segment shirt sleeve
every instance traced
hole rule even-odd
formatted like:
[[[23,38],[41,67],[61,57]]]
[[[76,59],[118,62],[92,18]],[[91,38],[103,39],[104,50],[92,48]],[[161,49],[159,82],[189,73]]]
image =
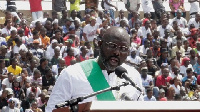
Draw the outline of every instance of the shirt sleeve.
[[[162,82],[159,76],[158,76],[156,80],[156,86],[159,87],[162,85]]]

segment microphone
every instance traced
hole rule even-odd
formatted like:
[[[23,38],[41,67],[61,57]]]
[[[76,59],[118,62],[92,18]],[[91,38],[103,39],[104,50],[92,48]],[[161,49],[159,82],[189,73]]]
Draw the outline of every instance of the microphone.
[[[131,98],[126,94],[128,93],[123,93],[121,96],[121,100],[128,101],[132,101]]]
[[[127,70],[121,66],[119,66],[115,69],[115,73],[117,76],[118,77],[122,79],[123,78],[131,83],[131,85],[137,89],[138,91],[142,92],[142,91],[129,77],[125,74],[127,74]]]

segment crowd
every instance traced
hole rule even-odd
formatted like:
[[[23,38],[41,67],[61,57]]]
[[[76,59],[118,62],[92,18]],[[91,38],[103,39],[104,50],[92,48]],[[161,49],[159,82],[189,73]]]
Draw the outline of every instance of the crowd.
[[[162,4],[162,0],[124,0],[125,6],[128,12],[128,17],[125,17],[125,13],[123,10],[117,11],[119,9],[110,3],[110,0],[104,0],[101,5],[105,10],[101,11],[93,7],[87,8],[82,16],[80,14],[80,0],[70,0],[71,9],[68,11],[66,6],[62,4],[62,0],[59,3],[54,0],[52,15],[51,18],[47,12],[37,18],[33,9],[32,12],[34,18],[30,25],[27,24],[27,20],[23,17],[23,13],[10,10],[5,11],[4,23],[0,28],[0,91],[0,109],[4,112],[9,112],[13,109],[23,112],[40,112],[44,111],[54,85],[62,70],[67,67],[83,61],[94,58],[98,58],[99,52],[99,48],[98,43],[102,38],[106,30],[113,26],[124,28],[130,36],[131,45],[130,45],[130,54],[127,58],[125,63],[136,68],[141,75],[143,98],[144,101],[195,101],[200,99],[200,51],[200,19],[199,0],[189,0],[191,7],[189,20],[185,20],[186,14],[184,6],[184,0],[169,0],[169,5],[172,12],[166,12]],[[141,5],[144,12],[144,18],[140,19],[139,9]],[[116,48],[117,46],[113,43],[106,43],[111,47]],[[114,8],[119,16],[115,16],[113,8]],[[42,8],[40,6],[40,16],[42,12]]]

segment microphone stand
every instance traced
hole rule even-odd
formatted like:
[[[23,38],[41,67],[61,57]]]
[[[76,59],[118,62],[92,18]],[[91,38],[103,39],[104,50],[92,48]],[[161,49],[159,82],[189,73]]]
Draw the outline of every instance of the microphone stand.
[[[129,82],[123,82],[123,84],[112,87],[107,88],[103,90],[98,91],[82,97],[80,97],[73,99],[68,100],[63,103],[59,104],[58,104],[54,107],[58,109],[59,108],[61,108],[67,106],[69,106],[71,111],[72,112],[78,112],[78,103],[83,101],[83,100],[88,98],[91,97],[95,96],[102,93],[113,90],[118,90],[116,91],[120,90],[120,87],[129,85]]]

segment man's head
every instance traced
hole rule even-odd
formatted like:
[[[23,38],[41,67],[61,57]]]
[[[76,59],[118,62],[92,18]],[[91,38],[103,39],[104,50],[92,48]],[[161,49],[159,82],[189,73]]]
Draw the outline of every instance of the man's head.
[[[59,66],[61,67],[65,67],[65,61],[62,57],[60,60],[59,58]]]
[[[38,41],[40,40],[36,39],[33,41],[33,45],[35,49],[38,49],[39,47],[40,42]]]
[[[149,20],[147,20],[144,24],[146,28],[150,28],[151,25]]]
[[[30,62],[30,67],[35,68],[37,67],[37,61],[35,59],[31,59]]]
[[[168,19],[166,18],[165,17],[162,21],[162,27],[166,27],[169,23]]]
[[[180,19],[182,15],[182,10],[180,9],[178,9],[176,15],[177,13],[177,18]]]
[[[77,17],[77,11],[76,10],[72,10],[71,13],[71,17],[74,18],[72,17]]]
[[[200,19],[200,12],[197,12],[195,16],[195,18],[198,22]]]
[[[83,54],[87,54],[89,51],[86,46],[82,46],[80,49],[81,53]]]
[[[165,37],[169,37],[170,33],[170,31],[171,30],[167,29],[164,31]]]
[[[58,47],[57,46],[54,50],[55,56],[60,56],[60,48]]]
[[[179,47],[179,49],[182,45],[182,41],[181,40],[177,40],[177,47]]]
[[[192,68],[188,68],[186,69],[187,77],[190,78],[193,76],[193,72]]]
[[[99,41],[100,51],[100,60],[103,65],[103,68],[104,66],[106,70],[110,71],[114,71],[116,67],[122,64],[126,59],[129,54],[130,50],[129,52],[130,41],[129,36],[127,32],[127,31],[122,28],[118,27],[110,27],[105,33],[101,41]]]
[[[49,20],[48,19],[45,23],[45,28],[47,29],[51,29],[52,27],[52,22]]]
[[[150,46],[150,41],[146,39],[144,42],[144,46],[145,48],[149,48]]]
[[[15,102],[13,98],[9,98],[11,99],[8,99],[8,105],[10,109],[14,109],[15,105]]]
[[[42,58],[40,61],[40,65],[44,68],[48,66],[48,60],[46,58]]]
[[[8,73],[8,79],[10,83],[12,83],[14,78],[14,77],[13,73]]]
[[[161,51],[162,58],[165,59],[168,57],[168,52],[167,48],[162,48]]]
[[[190,57],[191,57],[195,58],[196,54],[195,50],[191,49],[193,50],[190,50]]]
[[[58,46],[58,41],[55,39],[54,38],[51,42],[52,47],[53,49]]]
[[[32,92],[30,92],[28,96],[28,98],[30,102],[34,100],[35,100],[35,94]]]
[[[40,28],[38,29],[42,28],[42,25],[40,21],[37,21],[35,24],[36,27],[34,28]]]
[[[37,69],[35,69],[33,73],[33,77],[36,79],[40,78],[41,76],[41,72]]]
[[[146,77],[148,72],[148,68],[146,67],[142,67],[141,69],[141,73],[142,77]]]
[[[68,13],[67,14],[67,10],[62,10],[62,17],[65,18],[66,18]]]
[[[172,72],[176,75],[178,75],[180,72],[179,68],[176,66],[175,65],[172,69]]]
[[[45,36],[47,31],[46,28],[42,27],[40,30],[40,34],[44,37]]]
[[[92,16],[90,19],[90,25],[93,26],[96,24],[96,18]]]
[[[132,59],[133,58],[135,58],[137,49],[135,47],[131,47],[130,51]]]
[[[121,18],[124,18],[124,10],[120,10],[120,13],[119,11]]]
[[[166,79],[169,75],[169,68],[164,68],[162,71],[162,74]]]
[[[149,99],[152,98],[153,94],[153,90],[151,88],[147,88],[147,96]]]
[[[74,49],[73,48],[69,48],[68,50],[67,48],[67,52],[68,56],[74,56]]]

